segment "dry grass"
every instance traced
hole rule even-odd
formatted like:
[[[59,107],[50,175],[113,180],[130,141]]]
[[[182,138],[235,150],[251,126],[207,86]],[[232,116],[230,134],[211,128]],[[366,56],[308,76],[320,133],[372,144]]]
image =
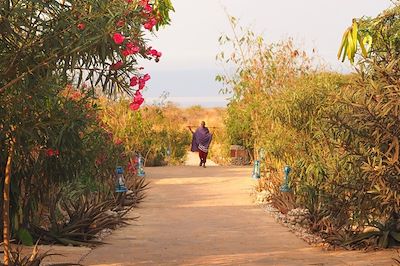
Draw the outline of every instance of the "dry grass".
[[[207,126],[213,134],[213,141],[209,153],[209,157],[215,162],[219,164],[227,164],[229,161],[229,145],[224,122],[226,113],[226,108],[204,108],[200,106],[194,106],[186,108],[181,108],[169,103],[163,110],[164,115],[177,127],[181,129],[185,129],[189,126],[192,126],[194,130],[200,125],[201,121],[205,121]]]
[[[190,125],[195,127],[199,126],[201,121],[205,121],[207,126],[210,127],[210,130],[214,130],[216,128],[224,128],[225,108],[204,108],[200,106],[194,106],[186,108],[181,108],[170,104],[165,108],[164,112],[165,116],[182,128]]]

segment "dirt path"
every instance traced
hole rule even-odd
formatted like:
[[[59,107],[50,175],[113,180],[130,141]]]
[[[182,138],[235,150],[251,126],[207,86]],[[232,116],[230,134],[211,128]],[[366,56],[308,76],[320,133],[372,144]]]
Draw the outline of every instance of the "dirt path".
[[[395,256],[393,251],[369,253],[357,252],[325,252],[318,248],[312,248],[297,238],[284,227],[278,224],[260,208],[252,203],[249,193],[254,181],[250,179],[251,168],[217,167],[201,168],[197,166],[182,166],[178,167],[146,168],[146,172],[151,185],[147,199],[135,213],[140,215],[139,221],[134,225],[124,227],[116,231],[106,240],[109,244],[97,248],[88,254],[83,262],[84,265],[273,265],[393,265],[391,258]]]

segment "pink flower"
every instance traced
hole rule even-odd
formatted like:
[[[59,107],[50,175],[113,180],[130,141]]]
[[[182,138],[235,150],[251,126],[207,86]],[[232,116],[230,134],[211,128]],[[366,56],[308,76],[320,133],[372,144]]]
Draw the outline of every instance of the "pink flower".
[[[132,160],[134,159],[130,159],[127,166],[128,171],[129,171],[134,174],[135,174],[137,169],[136,168],[136,163]]]
[[[147,53],[148,55],[155,56],[157,54],[157,50],[153,49],[149,49]]]
[[[150,18],[147,22],[143,24],[145,29],[149,30],[153,30],[151,29],[157,24],[157,20],[153,17],[154,18]]]
[[[118,138],[119,139],[116,139],[114,143],[117,145],[120,145],[124,142],[122,140]]]
[[[139,109],[140,107],[140,105],[133,102],[129,104],[129,106],[131,110],[135,111]]]
[[[151,47],[147,52],[148,55],[154,56],[157,62],[158,62],[159,59],[162,55],[163,54],[155,49],[151,49]]]
[[[126,45],[126,49],[122,51],[122,55],[125,57],[129,55],[138,53],[140,51],[140,47],[137,46],[130,42],[129,41]]]
[[[152,6],[148,4],[146,4],[144,8],[144,9],[147,13],[151,13],[153,10]]]
[[[145,86],[145,81],[143,79],[139,79],[139,90],[142,90]]]
[[[147,81],[151,78],[149,74],[145,74],[143,77],[139,77],[139,78],[135,76],[131,77],[130,82],[130,86],[135,86],[139,84],[139,87],[137,93],[141,94],[138,92],[144,88]]]
[[[126,49],[130,51],[133,55],[134,54],[140,51],[140,48],[132,43],[133,42],[128,42],[126,45]]]
[[[129,50],[125,50],[127,49],[124,50],[121,52],[124,57],[126,57],[130,55],[130,54]]]
[[[128,42],[126,45],[126,49],[129,49],[130,50],[135,48],[136,47],[132,42]]]
[[[112,64],[111,67],[112,70],[116,70],[120,69],[123,65],[123,61],[121,60],[117,61],[117,62]]]
[[[144,28],[148,30],[152,30],[153,26],[151,23],[145,23],[144,26]]]
[[[148,5],[149,0],[141,0],[139,4],[140,5],[144,7],[147,5]]]
[[[150,23],[151,23],[155,26],[157,23],[157,19],[155,17],[151,17],[153,18],[150,18]]]
[[[144,99],[140,91],[136,91],[134,98],[135,101],[141,104],[144,102]]]
[[[58,152],[60,151],[56,149],[57,150],[53,150],[52,148],[50,148],[46,150],[46,155],[49,157],[57,156],[61,153]]]
[[[141,49],[137,46],[133,47],[132,50],[133,54],[138,53],[140,50]]]
[[[149,74],[145,74],[144,76],[139,78],[140,79],[135,79],[135,85],[138,84],[139,84],[139,88],[138,89],[139,91],[143,89],[144,88],[147,81],[151,79],[149,78],[151,78]]]
[[[78,29],[80,30],[84,30],[86,26],[84,23],[79,23],[77,26]]]
[[[149,78],[151,78],[149,74],[145,74],[142,79],[146,82],[149,80],[151,79]]]
[[[144,97],[143,99],[141,92],[140,94],[140,91],[137,91],[135,94],[134,98],[131,104],[130,105],[130,109],[133,110],[138,110],[144,101]]]
[[[125,25],[125,21],[124,20],[120,20],[115,24],[119,27],[123,27]]]
[[[54,150],[50,148],[48,149],[47,149],[46,153],[48,157],[50,157],[54,156]]]
[[[136,86],[138,83],[138,78],[136,76],[132,76],[134,77],[131,77],[130,82],[130,86]]]
[[[78,91],[74,91],[71,95],[70,98],[74,100],[79,100],[81,98],[82,94]]]
[[[115,43],[115,44],[119,45],[122,44],[125,39],[125,37],[119,33],[114,33],[113,38],[113,39]]]

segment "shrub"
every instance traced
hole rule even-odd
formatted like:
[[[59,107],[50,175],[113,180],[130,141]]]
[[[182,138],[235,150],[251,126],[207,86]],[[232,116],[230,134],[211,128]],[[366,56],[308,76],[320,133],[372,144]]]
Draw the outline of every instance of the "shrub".
[[[279,176],[284,165],[290,165],[293,169],[291,176],[291,186],[296,204],[309,209],[313,217],[313,229],[334,242],[339,238],[341,243],[347,245],[373,244],[385,247],[399,241],[399,201],[398,197],[399,155],[398,90],[399,71],[398,64],[398,19],[399,5],[374,19],[358,19],[360,35],[370,35],[373,41],[369,48],[368,57],[358,59],[357,73],[346,76],[311,68],[310,58],[290,41],[265,46],[262,39],[247,31],[239,39],[221,38],[225,40],[233,40],[235,52],[244,51],[240,56],[236,54],[228,59],[238,66],[233,76],[217,76],[234,95],[228,108],[227,128],[231,142],[238,142],[257,152],[262,147],[266,153],[266,165],[270,176]],[[265,181],[265,189],[270,189],[272,203],[284,213],[292,206],[291,201],[274,186]],[[363,232],[369,227],[376,228],[371,232]],[[234,30],[236,25],[233,19]]]

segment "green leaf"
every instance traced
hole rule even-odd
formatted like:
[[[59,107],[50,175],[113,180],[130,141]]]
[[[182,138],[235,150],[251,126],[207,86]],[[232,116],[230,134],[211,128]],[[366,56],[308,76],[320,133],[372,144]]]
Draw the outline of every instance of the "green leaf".
[[[383,231],[383,235],[379,238],[379,246],[383,248],[387,248],[389,244],[389,231],[385,231],[384,233]]]
[[[372,232],[367,232],[356,235],[355,237],[345,242],[344,241],[344,245],[354,244],[355,243],[362,240],[368,239],[372,237],[377,236],[381,234],[381,232],[377,231],[370,231]]]
[[[390,236],[398,242],[400,242],[400,232],[390,231]]]
[[[28,246],[32,246],[34,245],[32,236],[29,232],[29,231],[24,228],[20,228],[17,233],[18,238],[22,243],[23,245]]]

